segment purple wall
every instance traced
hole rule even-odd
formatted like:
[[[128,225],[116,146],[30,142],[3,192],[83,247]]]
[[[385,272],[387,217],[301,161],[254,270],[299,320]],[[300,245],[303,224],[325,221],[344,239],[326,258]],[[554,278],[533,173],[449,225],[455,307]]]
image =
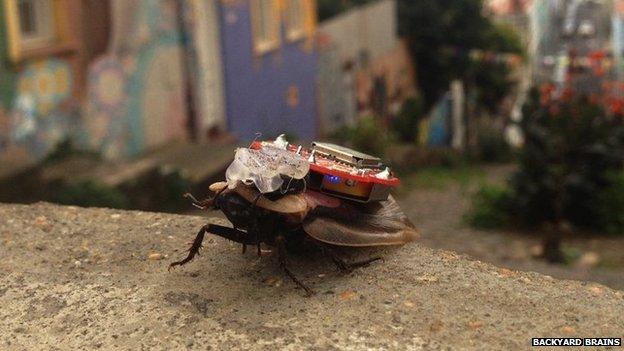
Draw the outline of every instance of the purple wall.
[[[252,49],[252,32],[248,0],[226,4],[220,2],[221,31],[226,102],[226,110],[229,131],[242,140],[253,139],[256,132],[261,132],[264,137],[274,136],[284,132],[294,134],[300,138],[310,140],[316,136],[316,95],[315,91],[317,55],[315,51],[306,51],[303,47],[303,40],[288,42],[282,34],[281,47],[255,58]],[[296,86],[299,93],[299,102],[297,106],[289,106],[287,99],[287,92],[290,86]]]

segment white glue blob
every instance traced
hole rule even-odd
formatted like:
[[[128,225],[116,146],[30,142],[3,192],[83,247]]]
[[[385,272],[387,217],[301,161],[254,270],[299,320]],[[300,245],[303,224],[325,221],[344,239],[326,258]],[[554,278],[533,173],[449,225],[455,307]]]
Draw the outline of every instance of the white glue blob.
[[[283,182],[282,175],[288,177],[299,179],[305,177],[309,170],[309,164],[306,159],[299,155],[289,151],[268,145],[264,145],[262,149],[258,150],[243,148],[237,149],[234,159],[226,171],[226,178],[229,188],[233,189],[237,184],[240,181],[248,185],[254,184],[261,193],[269,193],[277,190],[282,186]]]

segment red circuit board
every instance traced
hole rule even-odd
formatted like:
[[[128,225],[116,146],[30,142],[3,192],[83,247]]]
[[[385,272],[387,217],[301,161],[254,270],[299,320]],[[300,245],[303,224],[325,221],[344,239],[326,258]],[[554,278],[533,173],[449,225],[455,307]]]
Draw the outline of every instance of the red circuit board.
[[[384,169],[372,168],[359,168],[315,153],[314,163],[310,162],[310,169],[315,172],[325,175],[337,176],[363,183],[374,183],[386,186],[394,187],[400,184],[400,180],[391,174],[388,178],[380,178],[376,176]],[[258,150],[262,148],[264,143],[272,145],[272,142],[267,142],[255,141],[251,144],[251,148]],[[307,159],[309,158],[311,151],[306,148],[301,148],[298,154]],[[287,150],[296,153],[299,148],[298,145],[289,144]]]

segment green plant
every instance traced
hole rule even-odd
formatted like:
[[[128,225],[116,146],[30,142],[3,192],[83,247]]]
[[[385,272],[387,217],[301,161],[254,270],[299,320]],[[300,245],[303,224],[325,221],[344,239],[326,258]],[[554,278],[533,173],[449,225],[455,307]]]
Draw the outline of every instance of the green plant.
[[[510,191],[506,187],[489,185],[484,185],[473,195],[470,209],[465,215],[464,219],[471,225],[477,228],[484,229],[491,229],[500,227],[510,224],[510,213],[513,207],[512,202],[512,196]]]
[[[478,130],[477,134],[478,142],[477,147],[479,160],[487,162],[505,162],[510,160],[512,155],[511,147],[504,138],[503,131],[498,128],[485,125],[481,125]]]
[[[619,181],[610,175],[624,172],[624,109],[624,101],[605,94],[606,99],[579,94],[569,89],[558,89],[551,85],[545,85],[540,92],[533,90],[523,113],[524,117],[520,125],[524,135],[525,143],[519,155],[519,168],[511,182],[513,193],[513,211],[523,225],[534,226],[549,224],[554,229],[544,235],[544,257],[551,262],[563,262],[565,256],[561,249],[562,238],[570,226],[584,227],[594,231],[612,231],[620,228],[621,202]]]
[[[184,209],[188,209],[189,202],[182,195],[193,190],[192,182],[180,170],[165,166],[153,170],[130,182],[124,184],[120,187],[126,195],[131,201],[133,208],[152,211],[176,212]]]
[[[73,140],[66,138],[56,144],[54,148],[41,162],[42,165],[47,165],[67,158],[73,156],[79,155],[91,157],[96,159],[100,159],[100,155],[96,152],[81,149],[75,146]]]
[[[622,170],[622,156],[624,152],[624,137],[622,117],[608,114],[602,105],[583,96],[564,91],[562,98],[555,101],[548,100],[550,95],[543,92],[541,98],[534,94],[531,105],[527,106],[521,126],[525,137],[525,144],[519,155],[520,162],[518,171],[512,179],[517,212],[525,224],[536,225],[547,222],[554,223],[565,221],[577,226],[588,227],[600,230],[602,226],[597,221],[600,216],[596,211],[604,205],[600,199],[601,194],[612,185],[613,180],[609,175]]]
[[[188,205],[188,200],[182,196],[184,193],[189,192],[192,187],[192,184],[184,174],[178,170],[161,170],[162,186],[160,189],[159,198],[156,200],[163,205],[160,210],[172,212],[182,208],[186,208]]]
[[[463,80],[469,89],[477,93],[475,103],[486,109],[496,109],[502,98],[508,94],[513,86],[510,75],[512,71],[507,65],[489,60],[471,60],[468,53],[469,49],[479,49],[505,53],[522,54],[522,45],[520,39],[516,33],[508,28],[497,25],[483,12],[483,0],[397,0],[399,33],[406,41],[417,72],[417,82],[427,107],[431,107],[448,88],[450,82],[457,78]]]
[[[577,247],[569,246],[564,246],[562,249],[562,259],[564,264],[568,265],[572,264],[578,260],[581,256],[582,254],[582,250]]]
[[[466,165],[451,168],[443,166],[426,167],[408,171],[402,172],[402,181],[398,191],[403,192],[407,189],[420,188],[436,190],[443,190],[452,184],[457,184],[462,189],[466,189],[472,184],[479,184],[483,182],[484,175],[483,171],[479,168]]]
[[[610,185],[598,194],[596,205],[596,220],[600,228],[605,232],[613,234],[624,234],[624,173],[615,173],[608,176]]]
[[[377,156],[383,156],[386,148],[391,141],[385,128],[379,120],[373,116],[367,116],[360,119],[355,126],[348,132],[350,144],[354,149],[362,152]]]
[[[438,161],[441,167],[450,168],[459,168],[459,169],[468,167],[468,158],[463,154],[455,150],[448,148],[441,148],[437,153]]]
[[[120,208],[124,209],[129,207],[129,201],[125,195],[118,190],[107,185],[92,181],[82,181],[76,183],[68,184],[64,184],[56,188],[51,196],[51,200],[56,203],[68,205],[73,205],[85,207],[99,207]]]
[[[417,142],[419,130],[418,126],[420,121],[424,115],[424,105],[421,97],[415,97],[408,99],[404,102],[398,115],[392,119],[391,126],[391,130],[397,137],[399,141],[404,142],[413,143]]]

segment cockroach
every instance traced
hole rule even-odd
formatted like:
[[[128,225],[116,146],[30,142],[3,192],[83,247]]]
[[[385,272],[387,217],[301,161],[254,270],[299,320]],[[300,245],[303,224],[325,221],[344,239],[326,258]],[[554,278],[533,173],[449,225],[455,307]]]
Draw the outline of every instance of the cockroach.
[[[369,264],[381,258],[374,257],[358,262],[349,263],[334,253],[330,246],[367,247],[394,245],[402,245],[415,239],[418,234],[414,226],[388,191],[399,182],[377,158],[346,148],[324,143],[314,143],[311,150],[289,144],[281,136],[273,142],[254,142],[251,147],[238,149],[234,160],[226,172],[227,181],[212,184],[209,189],[216,195],[201,201],[186,193],[195,206],[207,210],[220,210],[234,227],[228,227],[209,223],[200,229],[185,258],[170,264],[169,269],[187,264],[200,252],[205,234],[210,233],[241,244],[244,253],[249,245],[255,246],[259,256],[262,243],[277,249],[280,266],[293,282],[312,296],[313,291],[296,277],[287,265],[287,249],[291,243],[309,239],[327,253],[339,269],[346,271]]]

